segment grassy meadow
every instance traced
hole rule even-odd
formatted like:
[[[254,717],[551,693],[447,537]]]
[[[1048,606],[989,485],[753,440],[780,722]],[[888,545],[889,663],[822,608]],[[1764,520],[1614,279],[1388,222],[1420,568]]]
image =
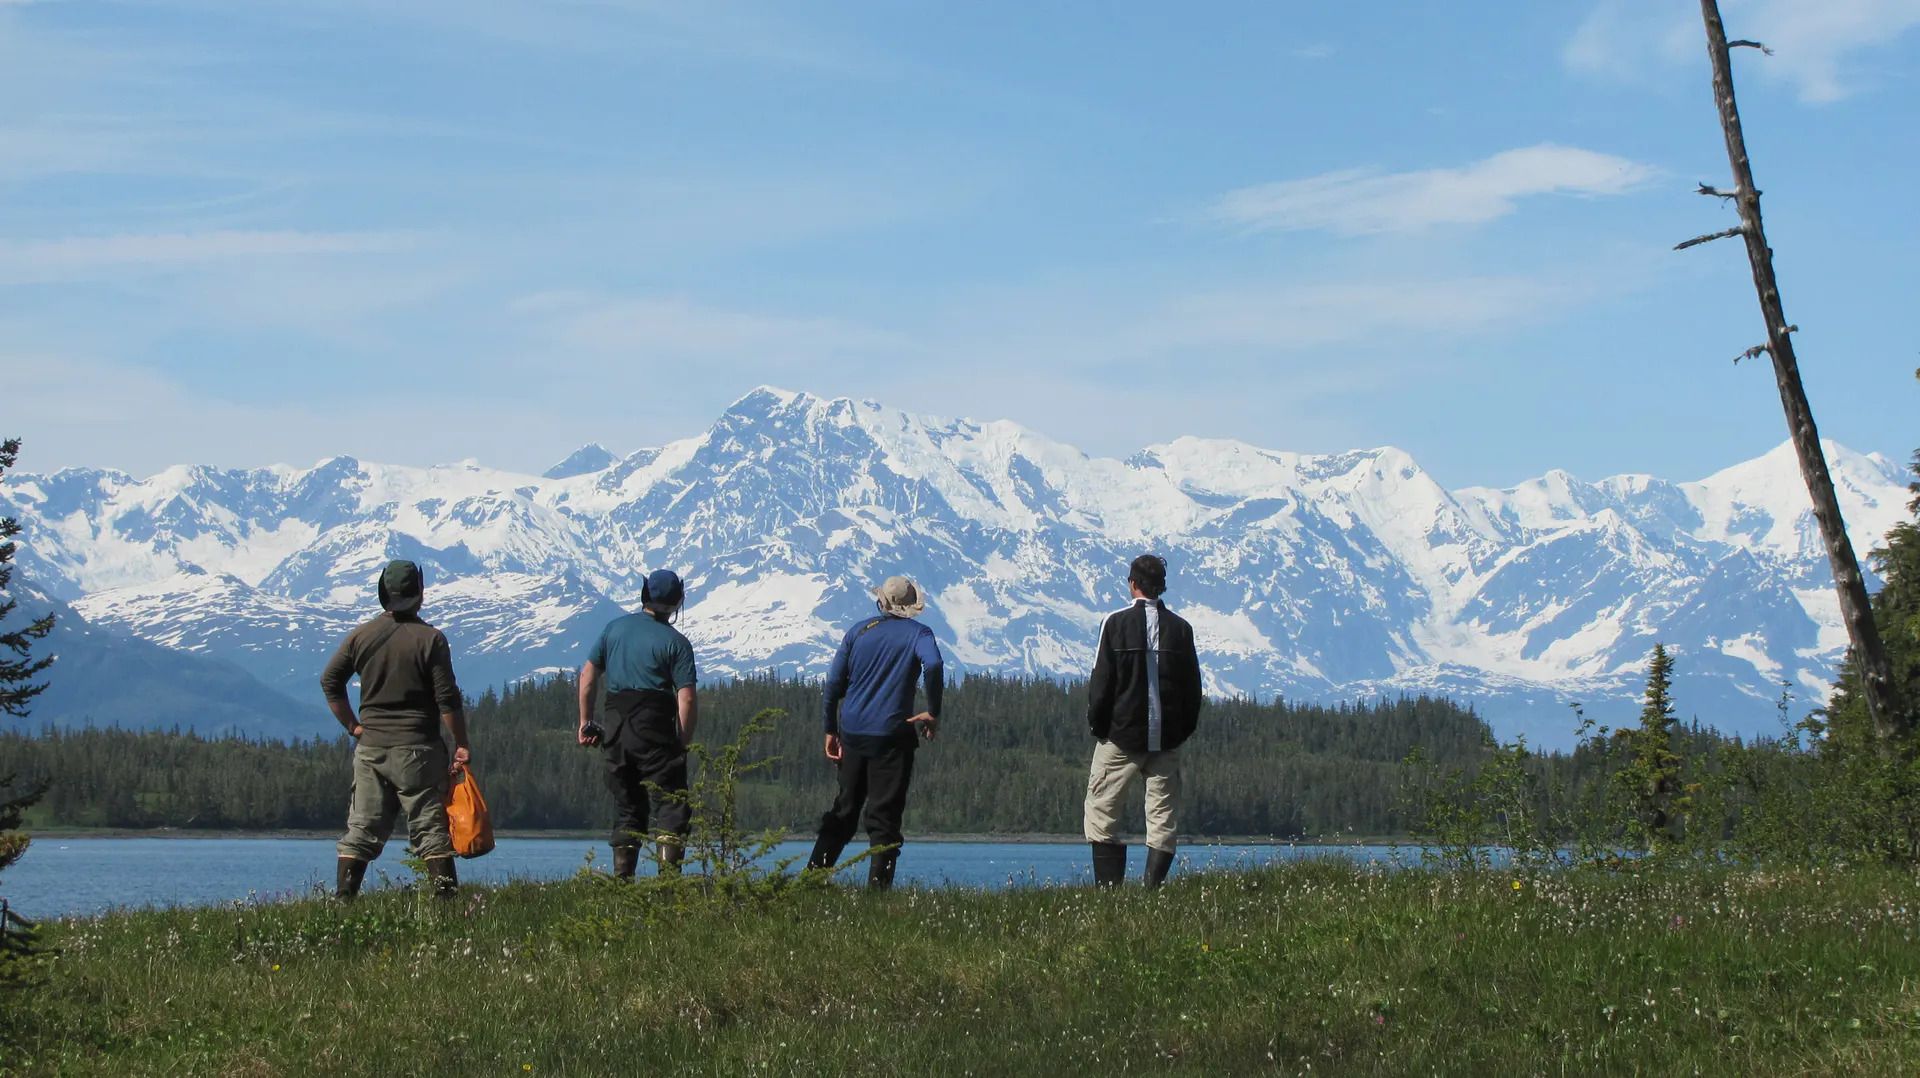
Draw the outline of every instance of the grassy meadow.
[[[443,904],[403,891],[373,892],[350,906],[326,900],[195,910],[134,912],[46,926],[57,955],[45,985],[8,1005],[4,1071],[17,1074],[1117,1074],[1156,1073],[1730,1074],[1910,1074],[1920,1068],[1920,885],[1891,873],[1446,873],[1306,863],[1251,872],[1179,878],[1161,892],[1028,889],[1007,892],[792,890],[776,898],[725,900],[614,884],[603,877],[470,890]]]

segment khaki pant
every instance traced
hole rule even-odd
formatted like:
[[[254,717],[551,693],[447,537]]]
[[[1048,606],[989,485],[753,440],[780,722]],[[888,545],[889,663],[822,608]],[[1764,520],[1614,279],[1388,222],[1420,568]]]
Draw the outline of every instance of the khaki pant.
[[[1179,797],[1181,782],[1177,750],[1130,753],[1103,739],[1097,744],[1092,761],[1085,804],[1084,829],[1088,842],[1104,843],[1117,841],[1117,829],[1124,800],[1135,777],[1144,773],[1146,780],[1146,807],[1147,845],[1170,854],[1177,848],[1176,802]]]
[[[402,810],[406,814],[408,839],[414,854],[425,859],[453,855],[444,801],[449,779],[449,758],[444,744],[437,740],[429,743],[392,747],[355,746],[353,764],[353,784],[346,833],[337,845],[339,856],[371,861],[379,857]]]

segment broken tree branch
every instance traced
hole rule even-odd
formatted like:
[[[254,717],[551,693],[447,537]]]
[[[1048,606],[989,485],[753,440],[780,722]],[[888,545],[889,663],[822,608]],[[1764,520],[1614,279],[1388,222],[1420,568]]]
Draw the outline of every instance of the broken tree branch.
[[[1674,246],[1676,251],[1683,250],[1717,240],[1742,235],[1745,231],[1744,226],[1736,226],[1722,231],[1694,237]]]
[[[1738,196],[1738,192],[1730,192],[1719,189],[1702,182],[1698,185],[1697,194],[1716,197],[1729,202]]]
[[[1727,48],[1750,48],[1755,49],[1769,56],[1774,55],[1774,50],[1759,42],[1745,39],[1739,39],[1727,42]]]
[[[1749,360],[1757,358],[1762,355],[1770,354],[1770,345],[1764,343],[1750,348],[1739,355],[1735,356],[1733,361],[1736,366],[1743,360]],[[1786,326],[1785,332],[1791,334],[1799,331],[1799,327],[1795,325]]]

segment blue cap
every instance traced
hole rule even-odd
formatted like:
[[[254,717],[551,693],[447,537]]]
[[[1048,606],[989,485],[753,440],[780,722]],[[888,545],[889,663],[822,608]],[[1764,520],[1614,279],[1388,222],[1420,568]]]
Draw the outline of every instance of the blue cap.
[[[677,606],[682,602],[684,595],[684,586],[677,574],[670,570],[661,569],[651,572],[644,581],[641,598],[643,603],[657,603],[664,606]]]

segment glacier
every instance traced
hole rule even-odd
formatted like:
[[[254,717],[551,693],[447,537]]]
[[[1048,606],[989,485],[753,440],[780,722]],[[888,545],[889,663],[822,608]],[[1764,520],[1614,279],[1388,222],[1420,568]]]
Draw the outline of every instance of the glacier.
[[[1744,735],[1776,731],[1783,687],[1796,714],[1823,701],[1846,642],[1820,542],[1790,445],[1691,483],[1630,474],[1587,483],[1558,471],[1510,489],[1446,489],[1398,448],[1309,455],[1191,436],[1122,459],[1098,458],[1014,424],[930,417],[864,401],[760,388],[731,405],[704,434],[620,456],[589,444],[539,477],[488,468],[475,461],[418,469],[336,457],[307,468],[168,467],[146,478],[90,467],[7,477],[0,509],[23,523],[20,574],[96,626],[183,653],[220,659],[302,702],[314,700],[318,668],[344,631],[377,611],[371,581],[390,557],[420,561],[429,581],[427,617],[447,631],[467,690],[576,665],[604,621],[636,603],[645,571],[674,567],[690,584],[683,624],[709,678],[767,670],[818,675],[846,622],[872,609],[867,588],[893,572],[918,578],[931,598],[926,616],[959,670],[1067,677],[1084,675],[1102,614],[1125,602],[1124,565],[1151,549],[1170,560],[1169,603],[1196,625],[1210,692],[1328,700],[1397,693],[1442,693],[1473,704],[1501,734],[1556,748],[1572,742],[1574,702],[1603,723],[1632,721],[1647,653],[1658,640],[1677,652],[1681,717]],[[1906,472],[1890,459],[1826,444],[1853,544],[1864,553],[1906,515]]]

